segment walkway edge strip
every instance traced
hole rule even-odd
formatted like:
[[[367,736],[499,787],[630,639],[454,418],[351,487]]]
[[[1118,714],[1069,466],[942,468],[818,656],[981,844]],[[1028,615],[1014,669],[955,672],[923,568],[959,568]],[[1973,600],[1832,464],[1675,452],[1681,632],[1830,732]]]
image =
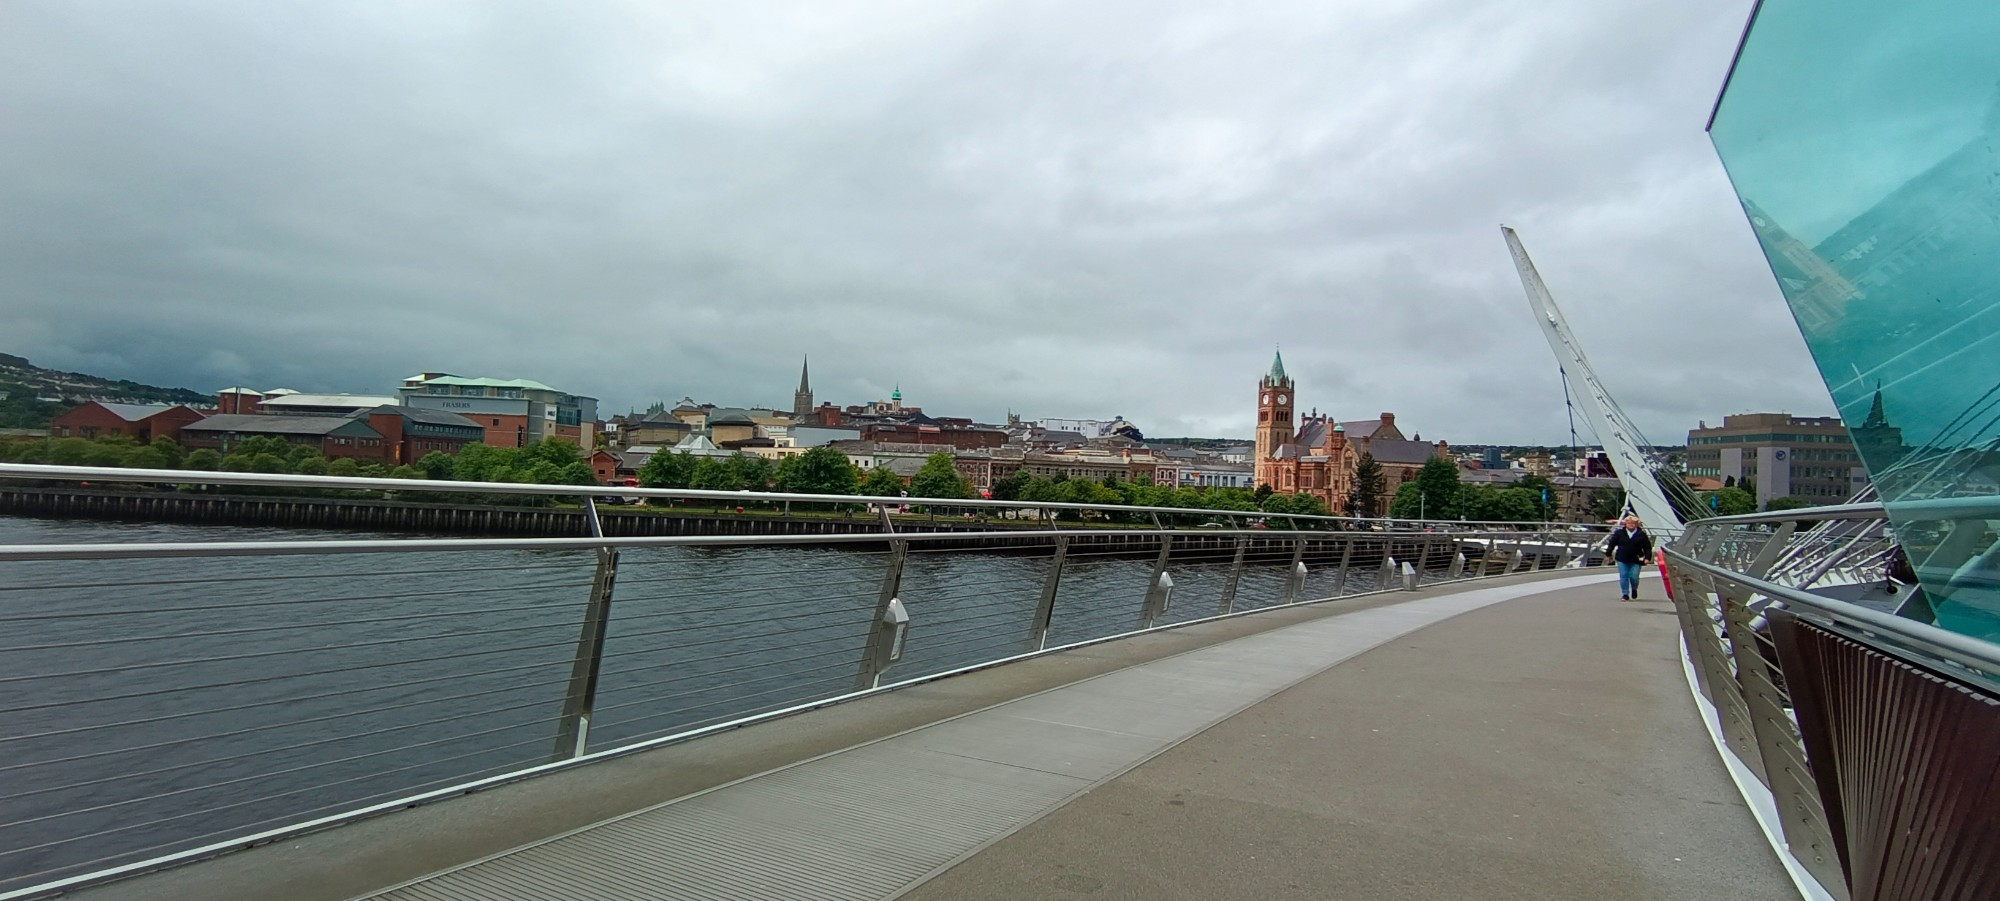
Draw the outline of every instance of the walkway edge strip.
[[[1718,711],[1700,693],[1697,677],[1685,641],[1677,637],[1676,641],[1684,675],[1697,709],[1721,760],[1775,854],[1805,901],[1835,901],[1834,897],[1807,871],[1791,852],[1782,835],[1782,828],[1772,795],[1740,759],[1731,751],[1722,735]]]

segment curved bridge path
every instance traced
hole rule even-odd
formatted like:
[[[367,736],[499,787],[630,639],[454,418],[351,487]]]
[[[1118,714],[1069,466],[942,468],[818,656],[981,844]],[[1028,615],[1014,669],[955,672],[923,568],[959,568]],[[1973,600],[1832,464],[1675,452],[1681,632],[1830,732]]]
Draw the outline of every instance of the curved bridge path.
[[[1225,620],[1097,645],[928,684],[529,781],[79,893],[81,899],[377,898],[386,901],[507,901],[511,899],[1470,899],[1693,899],[1797,896],[1718,760],[1683,679],[1675,617],[1665,602],[1618,603],[1609,573],[1566,571],[1366,597]]]

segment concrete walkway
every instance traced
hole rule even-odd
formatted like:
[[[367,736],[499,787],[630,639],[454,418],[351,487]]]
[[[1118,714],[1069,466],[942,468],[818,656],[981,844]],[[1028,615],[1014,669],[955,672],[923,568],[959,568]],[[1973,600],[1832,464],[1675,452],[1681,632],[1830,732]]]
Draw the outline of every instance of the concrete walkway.
[[[1797,896],[1724,771],[1692,705],[1677,654],[1675,617],[1666,602],[1619,603],[1608,584],[1541,594],[1466,613],[1339,664],[1202,733],[991,846],[902,897],[914,901],[1039,898],[1138,899],[1778,899]]]

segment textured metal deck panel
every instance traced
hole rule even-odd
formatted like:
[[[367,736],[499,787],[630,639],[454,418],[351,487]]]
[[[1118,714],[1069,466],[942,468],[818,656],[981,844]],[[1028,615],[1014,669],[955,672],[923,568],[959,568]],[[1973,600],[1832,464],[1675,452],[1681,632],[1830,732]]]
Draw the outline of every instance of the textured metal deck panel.
[[[631,899],[830,899],[887,898],[1060,806],[1067,800],[1266,697],[1356,654],[1451,616],[1510,599],[1606,579],[1591,575],[1520,585],[1478,589],[1317,620],[1126,669],[670,802],[370,896],[385,901],[627,901]]]

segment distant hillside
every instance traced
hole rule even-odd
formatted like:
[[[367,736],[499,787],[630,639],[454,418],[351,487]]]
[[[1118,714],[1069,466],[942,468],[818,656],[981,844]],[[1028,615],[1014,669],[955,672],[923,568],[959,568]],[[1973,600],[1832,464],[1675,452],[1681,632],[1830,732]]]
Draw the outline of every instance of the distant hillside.
[[[91,400],[125,403],[177,403],[200,407],[215,405],[215,396],[181,388],[167,388],[123,380],[113,380],[87,374],[39,368],[23,357],[0,353],[0,428],[45,428],[54,416],[73,406]]]

